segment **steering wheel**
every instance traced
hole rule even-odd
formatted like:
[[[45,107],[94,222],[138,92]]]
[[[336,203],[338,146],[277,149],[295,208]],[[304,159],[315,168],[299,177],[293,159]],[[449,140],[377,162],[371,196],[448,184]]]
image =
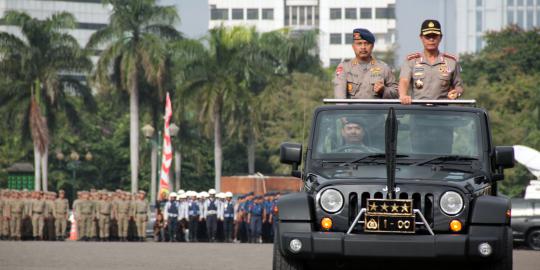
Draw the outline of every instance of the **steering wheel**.
[[[342,152],[349,153],[347,152],[354,153],[363,152],[367,153],[371,153],[373,151],[371,151],[364,145],[359,145],[350,144],[339,147],[334,151],[338,152]]]

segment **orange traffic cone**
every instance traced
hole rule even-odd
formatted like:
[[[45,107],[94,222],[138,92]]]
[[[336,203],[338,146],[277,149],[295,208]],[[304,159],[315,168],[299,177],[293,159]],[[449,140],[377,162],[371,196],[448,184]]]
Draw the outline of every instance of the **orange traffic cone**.
[[[77,232],[77,226],[76,221],[73,214],[71,214],[70,218],[71,226],[69,239],[75,241],[79,240],[78,239]]]

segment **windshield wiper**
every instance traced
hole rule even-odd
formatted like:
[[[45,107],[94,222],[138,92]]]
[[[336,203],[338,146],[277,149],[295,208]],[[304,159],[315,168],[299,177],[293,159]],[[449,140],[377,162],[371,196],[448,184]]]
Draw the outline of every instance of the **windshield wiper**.
[[[430,163],[434,161],[442,161],[440,162],[449,161],[469,161],[478,160],[478,158],[471,157],[467,156],[453,155],[441,155],[443,156],[438,156],[421,161],[411,164],[411,166],[419,166],[424,165]]]
[[[368,161],[371,162],[375,160],[375,159],[386,158],[386,154],[370,154],[347,162],[352,164],[356,163],[360,163],[367,160],[368,159],[372,159]],[[398,154],[397,156],[396,154],[396,158],[399,158],[408,157],[408,155],[402,155]]]

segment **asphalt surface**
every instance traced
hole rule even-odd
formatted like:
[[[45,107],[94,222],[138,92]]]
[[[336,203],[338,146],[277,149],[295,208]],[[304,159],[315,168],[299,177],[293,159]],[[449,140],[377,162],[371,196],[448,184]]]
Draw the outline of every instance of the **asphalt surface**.
[[[0,246],[0,269],[4,270],[38,270],[53,270],[119,269],[154,269],[165,270],[169,269],[196,270],[218,269],[223,270],[252,269],[263,270],[272,268],[272,245],[268,244],[176,243],[156,243],[152,242],[138,243],[124,243],[110,242],[106,243],[90,242],[13,242],[1,241]],[[514,251],[514,270],[529,270],[540,269],[540,251],[534,251],[518,249]]]

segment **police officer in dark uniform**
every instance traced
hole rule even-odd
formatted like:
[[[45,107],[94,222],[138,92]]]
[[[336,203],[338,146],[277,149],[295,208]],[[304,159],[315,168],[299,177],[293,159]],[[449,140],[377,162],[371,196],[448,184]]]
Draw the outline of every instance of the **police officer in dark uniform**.
[[[232,200],[233,194],[230,192],[226,192],[225,197],[226,195],[226,200],[223,205],[224,231],[225,238],[225,242],[231,243],[233,239],[233,234],[232,236],[234,226],[235,214],[234,204]]]
[[[197,200],[197,193],[192,191],[193,192],[188,192],[189,199],[188,204],[188,209],[189,225],[188,223],[189,231],[189,241],[192,242],[197,242],[198,240],[197,236],[198,232],[198,224],[200,220],[200,212],[199,203]]]
[[[375,37],[369,30],[361,28],[353,29],[353,43],[352,47],[355,54],[355,58],[351,60],[347,60],[339,64],[336,70],[334,81],[334,94],[335,98],[340,99],[350,98],[359,99],[397,98],[397,83],[391,70],[386,63],[373,57],[372,53],[375,41]]]
[[[250,227],[250,231],[251,235],[250,240],[251,243],[260,243],[261,241],[262,219],[264,208],[262,202],[262,196],[256,196],[253,203],[250,206],[248,214],[248,220]]]
[[[208,193],[209,193],[209,197],[204,203],[204,218],[206,219],[206,223],[209,242],[216,242],[217,222],[217,218],[219,203],[215,198],[216,193],[215,189],[210,189]]]

